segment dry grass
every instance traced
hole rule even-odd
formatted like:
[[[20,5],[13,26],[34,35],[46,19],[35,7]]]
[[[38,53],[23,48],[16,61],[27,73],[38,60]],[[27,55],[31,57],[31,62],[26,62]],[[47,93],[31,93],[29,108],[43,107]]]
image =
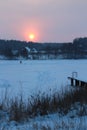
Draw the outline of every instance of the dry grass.
[[[55,92],[49,95],[44,93],[40,93],[30,97],[31,98],[28,98],[26,102],[23,100],[23,96],[21,94],[20,97],[16,97],[13,99],[9,99],[6,95],[8,94],[6,93],[5,97],[1,103],[0,104],[0,109],[3,110],[7,111],[9,115],[9,120],[11,121],[13,120],[18,122],[22,121],[27,120],[30,118],[32,118],[38,116],[42,116],[54,113],[58,113],[62,115],[65,115],[71,111],[75,110],[75,108],[78,112],[77,115],[80,116],[87,115],[87,111],[86,107],[87,101],[87,90],[85,89],[77,89],[74,91],[68,92],[64,92],[63,90],[62,96],[57,92]],[[77,103],[79,103],[79,109],[78,107]]]

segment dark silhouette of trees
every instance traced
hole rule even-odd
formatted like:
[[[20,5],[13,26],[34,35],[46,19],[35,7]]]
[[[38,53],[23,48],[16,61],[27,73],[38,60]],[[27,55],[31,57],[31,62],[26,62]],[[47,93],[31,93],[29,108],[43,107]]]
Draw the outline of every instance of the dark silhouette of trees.
[[[30,54],[37,59],[40,59],[37,57],[44,56],[42,55],[48,56],[49,59],[52,55],[55,59],[56,58],[61,55],[62,55],[63,59],[74,59],[87,58],[87,39],[86,37],[84,38],[77,38],[72,41],[74,42],[66,43],[42,43],[28,42],[24,41],[12,40],[2,40],[1,38],[0,43],[0,55],[3,55],[9,58],[10,59],[14,59],[16,57],[23,56],[21,57],[28,58],[29,53],[25,50],[26,47],[30,48],[32,50],[37,50],[37,53],[32,52],[34,53]]]

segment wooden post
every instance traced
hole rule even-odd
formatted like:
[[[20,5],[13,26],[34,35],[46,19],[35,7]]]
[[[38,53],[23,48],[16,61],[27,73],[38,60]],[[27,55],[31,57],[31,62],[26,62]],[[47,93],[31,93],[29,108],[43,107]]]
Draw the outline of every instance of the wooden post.
[[[84,87],[85,86],[85,82],[81,81],[81,87]]]
[[[87,88],[87,83],[85,85]]]
[[[71,86],[74,86],[74,80],[75,79],[71,78]]]
[[[68,77],[68,78],[70,81],[70,85],[73,86],[77,86],[87,88],[87,82],[83,81],[77,79],[72,77]]]
[[[70,77],[67,78],[70,80],[70,85],[73,86],[74,86],[74,79]]]
[[[76,80],[75,78],[75,86],[79,86],[79,80]]]

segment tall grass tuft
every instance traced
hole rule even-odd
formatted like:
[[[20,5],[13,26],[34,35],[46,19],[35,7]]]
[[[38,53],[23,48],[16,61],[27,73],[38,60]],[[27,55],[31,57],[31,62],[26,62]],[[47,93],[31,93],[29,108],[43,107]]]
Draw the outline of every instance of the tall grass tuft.
[[[60,93],[56,91],[49,95],[49,94],[44,93],[40,93],[40,92],[37,94],[28,98],[26,102],[23,98],[23,95],[20,95],[20,97],[15,97],[14,99],[6,100],[5,99],[5,103],[3,102],[1,106],[3,106],[0,108],[4,109],[4,106],[6,110],[7,108],[7,110],[9,114],[9,119],[12,120],[19,122],[25,120],[29,119],[30,118],[34,118],[32,117],[47,115],[51,113],[56,113],[56,112],[61,114],[62,115],[66,115],[69,111],[73,110],[70,108],[77,109],[78,109],[75,105],[77,104],[75,103],[79,103],[80,104],[79,106],[79,110],[78,115],[78,116],[87,115],[87,111],[85,106],[87,103],[87,89],[82,89],[80,88],[73,90],[69,92],[63,91],[62,95],[58,94]],[[5,104],[7,104],[6,107],[5,106]],[[9,100],[9,104],[8,102]]]

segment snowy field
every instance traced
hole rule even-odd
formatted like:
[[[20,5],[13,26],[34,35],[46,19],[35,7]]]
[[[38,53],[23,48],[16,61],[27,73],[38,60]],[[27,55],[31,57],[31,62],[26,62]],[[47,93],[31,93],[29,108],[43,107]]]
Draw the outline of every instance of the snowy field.
[[[32,61],[22,61],[22,64],[20,64],[20,61],[7,61],[1,60],[0,63],[0,96],[3,96],[4,91],[7,90],[9,95],[7,96],[13,96],[18,95],[22,92],[25,98],[30,95],[37,93],[38,93],[38,91],[50,93],[50,89],[54,91],[56,88],[59,92],[62,88],[68,88],[64,86],[70,85],[69,84],[69,82],[67,78],[68,76],[72,76],[72,72],[78,72],[78,78],[83,80],[87,80],[87,60],[46,60],[40,61],[42,60],[36,61],[38,60]],[[79,118],[77,117],[73,119],[69,118],[68,115],[64,117],[59,117],[57,112],[56,114],[55,114],[42,117],[37,117],[34,119],[29,120],[29,122],[24,123],[20,124],[16,124],[14,121],[10,122],[5,118],[3,117],[4,113],[0,112],[0,115],[2,115],[0,118],[0,130],[44,130],[48,130],[48,128],[51,130],[59,130],[57,129],[64,130],[70,129],[68,130],[86,129],[87,127],[87,116],[81,117]]]
[[[60,90],[68,84],[69,84],[69,82],[67,78],[68,76],[72,76],[72,72],[78,72],[78,78],[82,79],[83,80],[87,80],[87,60],[42,60],[44,61],[38,60],[32,61],[28,60],[26,61],[22,61],[22,63],[21,65],[19,61],[7,61],[1,60],[0,63],[0,91],[3,95],[3,91],[7,89],[9,91],[9,95],[13,95],[12,96],[20,94],[22,92],[24,96],[25,97],[26,97],[33,94],[38,93],[38,91],[44,92],[42,91],[49,92],[51,88],[51,90],[53,90],[57,89]]]

